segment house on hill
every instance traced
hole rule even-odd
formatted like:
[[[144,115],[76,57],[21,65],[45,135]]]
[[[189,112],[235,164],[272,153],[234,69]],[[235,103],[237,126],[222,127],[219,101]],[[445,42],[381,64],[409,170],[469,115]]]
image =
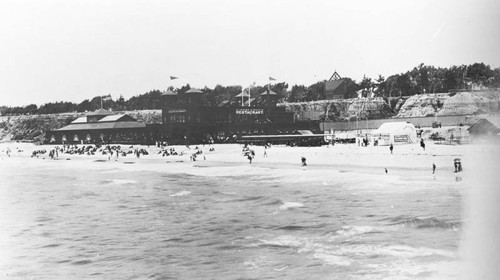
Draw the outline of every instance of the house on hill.
[[[328,81],[325,82],[325,95],[327,100],[348,98],[349,93],[349,89],[351,88],[353,81],[349,79],[343,78],[335,71]]]

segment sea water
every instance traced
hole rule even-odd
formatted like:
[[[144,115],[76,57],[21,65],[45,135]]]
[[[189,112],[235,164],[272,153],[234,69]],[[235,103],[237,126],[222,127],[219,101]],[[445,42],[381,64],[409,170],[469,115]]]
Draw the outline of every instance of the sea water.
[[[316,170],[298,167],[283,171],[263,166],[198,166],[188,163],[171,163],[185,165],[185,170],[198,170],[194,172],[171,171],[166,163],[151,170],[125,169],[119,163],[91,162],[84,164],[24,158],[29,164],[21,162],[3,165],[0,204],[1,233],[0,268],[2,279],[456,279],[460,262],[458,251],[464,222],[462,212],[464,184],[457,180],[409,179],[387,174],[364,174],[360,172],[341,172],[334,170]]]

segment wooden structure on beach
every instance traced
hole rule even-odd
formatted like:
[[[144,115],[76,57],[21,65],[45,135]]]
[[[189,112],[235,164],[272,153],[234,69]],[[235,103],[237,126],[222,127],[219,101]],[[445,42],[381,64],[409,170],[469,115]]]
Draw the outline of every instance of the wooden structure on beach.
[[[77,118],[68,125],[58,129],[47,132],[48,140],[49,143],[66,143],[70,144],[75,143],[146,143],[152,131],[147,129],[145,124],[136,120],[130,116],[125,114],[116,114],[110,111],[103,109],[99,109],[84,116]]]

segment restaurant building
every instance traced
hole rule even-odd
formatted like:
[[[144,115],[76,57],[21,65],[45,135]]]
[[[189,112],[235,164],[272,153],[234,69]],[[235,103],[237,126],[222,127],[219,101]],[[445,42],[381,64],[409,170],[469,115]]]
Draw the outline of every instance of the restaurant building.
[[[259,105],[251,105],[252,98],[241,103],[248,106],[238,106],[230,105],[212,106],[204,105],[202,101],[203,92],[197,89],[191,89],[181,94],[170,91],[165,92],[162,96],[162,136],[168,143],[210,143],[235,142],[244,135],[283,134],[290,134],[299,129],[319,129],[319,125],[308,122],[295,122],[293,113],[288,112],[282,107],[276,107],[278,95],[270,90],[265,91],[258,96]]]

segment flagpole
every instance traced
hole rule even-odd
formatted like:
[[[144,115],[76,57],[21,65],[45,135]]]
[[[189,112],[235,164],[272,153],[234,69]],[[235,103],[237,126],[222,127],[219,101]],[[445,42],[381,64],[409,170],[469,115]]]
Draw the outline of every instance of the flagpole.
[[[248,107],[250,107],[251,92],[251,90],[252,84],[249,85],[248,94]]]

